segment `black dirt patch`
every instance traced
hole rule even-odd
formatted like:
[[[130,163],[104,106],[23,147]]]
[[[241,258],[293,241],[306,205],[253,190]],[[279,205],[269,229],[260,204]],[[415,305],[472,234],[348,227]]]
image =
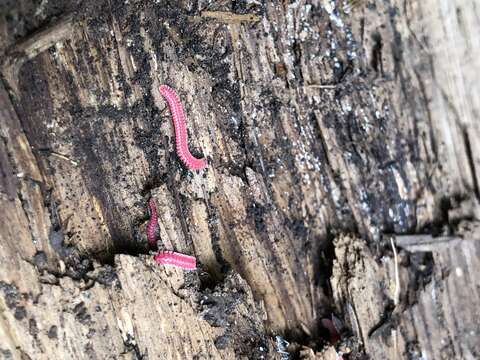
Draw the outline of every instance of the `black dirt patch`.
[[[227,347],[232,347],[238,357],[246,356],[249,358],[260,358],[265,357],[269,350],[268,349],[266,336],[261,327],[261,320],[258,318],[255,309],[251,309],[251,314],[239,314],[239,309],[243,308],[244,304],[247,300],[247,285],[243,281],[239,281],[239,276],[229,272],[222,283],[217,284],[214,289],[204,289],[199,298],[199,309],[201,317],[215,327],[220,327],[225,330],[224,334],[215,339],[215,346],[219,349],[223,349]]]

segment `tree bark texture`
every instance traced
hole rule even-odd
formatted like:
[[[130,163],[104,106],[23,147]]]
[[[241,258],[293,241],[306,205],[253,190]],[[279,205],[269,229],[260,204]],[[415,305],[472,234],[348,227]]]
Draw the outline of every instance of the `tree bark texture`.
[[[282,358],[275,338],[278,334],[289,342],[290,358],[336,359],[321,321],[334,315],[343,322],[342,339],[335,347],[350,359],[474,359],[480,357],[478,326],[480,322],[479,231],[480,126],[479,121],[480,26],[476,3],[456,0],[310,1],[90,1],[5,5],[0,14],[1,73],[0,96],[0,356],[7,359],[97,358],[126,359]],[[176,154],[170,114],[157,86],[167,84],[177,90],[185,107],[190,150],[208,159],[207,169],[195,173],[183,168]],[[148,220],[147,201],[152,197],[158,206],[161,247],[196,256],[200,270],[191,272],[156,265],[147,249],[145,229]]]

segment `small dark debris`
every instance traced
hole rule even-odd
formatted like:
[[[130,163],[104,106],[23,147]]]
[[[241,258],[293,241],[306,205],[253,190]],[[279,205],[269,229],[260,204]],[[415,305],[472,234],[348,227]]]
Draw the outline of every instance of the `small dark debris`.
[[[39,280],[41,283],[53,285],[58,285],[59,283],[59,278],[53,274],[51,273],[44,273],[39,276]]]
[[[30,318],[32,319],[29,319],[29,330],[30,336],[31,334],[34,339],[37,339],[38,333],[39,332],[37,324],[35,319],[34,318]]]
[[[93,265],[91,260],[89,259],[81,259],[76,257],[72,257],[68,263],[69,266],[66,272],[66,275],[70,277],[74,280],[78,280],[86,278],[87,273],[92,270],[93,270]]]
[[[383,76],[382,52],[383,44],[382,38],[380,33],[375,31],[372,35],[372,37],[373,45],[371,51],[371,63],[370,65],[375,72],[382,76]]]
[[[75,312],[75,317],[80,323],[85,324],[89,323],[91,319],[91,316],[87,313],[87,309],[84,302],[81,302],[75,306],[73,310],[74,314]]]
[[[21,321],[19,320],[23,320],[26,316],[27,315],[26,310],[24,306],[19,306],[17,307],[16,307],[14,315],[15,319]]]
[[[109,265],[105,265],[98,273],[95,280],[99,283],[103,285],[108,286],[112,285],[118,278],[115,269]]]
[[[42,270],[46,268],[47,266],[47,257],[44,251],[36,251],[38,252],[34,255],[33,260],[34,265],[36,266],[38,270]]]
[[[253,202],[247,209],[247,213],[249,217],[253,217],[255,224],[256,231],[260,233],[265,231],[266,229],[265,219],[265,215],[267,211],[265,207],[257,202]]]
[[[96,334],[96,330],[92,328],[90,328],[86,336],[86,337],[90,339],[91,338]]]
[[[419,252],[410,254],[409,259],[410,264],[409,268],[411,268],[414,275],[415,286],[414,284],[413,289],[421,289],[423,290],[426,285],[431,282],[434,268],[434,260],[432,252]]]
[[[136,343],[134,338],[129,334],[127,334],[127,339],[123,341],[127,352],[132,352],[133,358],[133,359],[137,360],[141,360],[145,358],[147,358],[141,352],[139,348],[137,343]]]
[[[218,327],[227,327],[229,324],[229,316],[238,300],[235,298],[234,294],[224,294],[224,296],[218,296],[206,295],[200,300],[200,304],[203,306],[204,310],[202,314],[203,319],[207,321],[211,326]]]
[[[299,239],[306,239],[308,235],[308,229],[305,224],[305,221],[302,219],[291,219],[285,218],[285,223],[289,228],[292,232],[295,237]]]
[[[84,350],[87,355],[87,356],[89,359],[93,359],[97,358],[97,357],[94,350],[93,345],[89,342],[84,346]]]
[[[70,256],[73,250],[71,246],[65,246],[63,242],[64,240],[64,235],[62,230],[53,230],[53,228],[50,232],[49,237],[50,243],[53,249],[63,258]]]
[[[2,291],[4,295],[5,301],[7,306],[11,309],[15,307],[17,303],[18,296],[18,292],[17,288],[13,285],[0,281],[0,291]]]
[[[55,325],[54,325],[50,327],[47,334],[48,338],[52,339],[56,339],[58,336],[58,327]]]
[[[214,342],[215,345],[217,349],[222,350],[228,347],[228,346],[230,342],[230,337],[226,336],[227,335],[224,335],[217,337]]]

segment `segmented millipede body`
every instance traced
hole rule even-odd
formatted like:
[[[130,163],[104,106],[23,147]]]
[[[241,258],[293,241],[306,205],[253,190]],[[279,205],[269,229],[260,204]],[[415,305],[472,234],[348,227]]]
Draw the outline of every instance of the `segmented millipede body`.
[[[151,248],[156,249],[157,247],[157,240],[159,233],[158,216],[156,207],[155,203],[153,199],[149,199],[148,206],[150,214],[150,218],[146,229],[148,242]]]
[[[176,148],[177,154],[186,167],[192,170],[199,170],[204,168],[208,164],[204,158],[200,159],[194,157],[190,152],[188,147],[185,117],[182,105],[178,96],[173,89],[166,85],[160,85],[159,90],[166,100],[171,114],[175,132],[176,142]]]
[[[188,255],[182,254],[172,251],[159,251],[154,257],[154,259],[157,263],[165,265],[173,265],[185,269],[193,270],[196,269],[196,258]]]

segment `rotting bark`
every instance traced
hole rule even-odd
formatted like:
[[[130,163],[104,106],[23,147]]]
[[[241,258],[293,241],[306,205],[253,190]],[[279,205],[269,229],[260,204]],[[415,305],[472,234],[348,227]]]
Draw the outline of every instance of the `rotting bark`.
[[[77,8],[73,2],[59,1],[54,8],[22,1],[0,13],[0,42],[3,46],[0,97],[0,209],[3,216],[0,232],[1,355],[6,358],[235,358],[278,358],[274,335],[281,335],[292,344],[288,350],[304,358],[336,358],[319,320],[335,313],[346,328],[338,349],[351,353],[349,358],[472,359],[479,356],[478,333],[480,301],[478,271],[480,149],[478,119],[478,21],[474,3],[394,0],[382,1],[213,2],[193,1],[85,1]],[[184,169],[176,157],[168,112],[157,87],[165,82],[178,91],[185,105],[191,152],[208,157],[208,169],[197,174]],[[145,205],[151,196],[157,203],[162,247],[197,256],[202,270],[192,274],[157,266],[147,254]]]

